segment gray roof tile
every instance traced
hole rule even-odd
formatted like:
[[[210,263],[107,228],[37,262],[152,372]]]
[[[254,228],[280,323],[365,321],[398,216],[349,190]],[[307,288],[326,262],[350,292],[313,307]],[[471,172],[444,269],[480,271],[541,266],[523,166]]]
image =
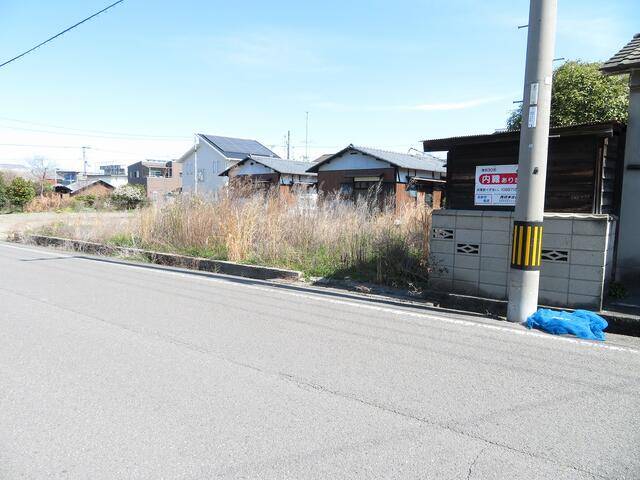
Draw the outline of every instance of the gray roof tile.
[[[406,153],[401,153],[352,145],[349,146],[339,152],[320,161],[312,164],[310,171],[318,172],[319,166],[327,161],[337,157],[349,150],[354,150],[373,157],[380,160],[385,161],[397,167],[413,170],[419,170],[439,172],[446,172],[445,161],[429,154],[413,155]]]
[[[633,39],[611,58],[602,65],[601,70],[606,73],[623,73],[628,72],[632,69],[636,68],[640,68],[640,33],[634,36]]]
[[[256,155],[249,155],[239,162],[228,168],[219,175],[222,176],[228,175],[229,171],[236,166],[249,160],[253,160],[274,170],[282,174],[307,175],[313,175],[306,171],[314,164],[311,162],[304,162],[276,157]]]

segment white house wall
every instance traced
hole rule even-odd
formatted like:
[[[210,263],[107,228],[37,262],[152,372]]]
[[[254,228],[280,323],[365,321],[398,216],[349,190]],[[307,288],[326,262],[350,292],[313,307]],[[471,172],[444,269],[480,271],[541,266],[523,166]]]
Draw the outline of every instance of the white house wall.
[[[227,177],[219,177],[220,173],[235,162],[230,161],[214,148],[205,142],[201,140],[199,144],[198,155],[198,169],[201,173],[201,179],[198,185],[198,194],[214,193],[227,183]],[[182,183],[183,192],[188,193],[192,193],[194,189],[194,152],[191,152],[186,158],[183,163]]]
[[[393,167],[387,162],[381,161],[370,156],[357,152],[344,152],[341,156],[319,166],[319,171],[353,170],[368,169],[383,169]]]
[[[400,168],[398,171],[399,179],[400,183],[407,183],[411,178],[416,177],[434,179],[442,179],[441,173],[428,170],[417,170]]]
[[[229,174],[232,178],[234,176],[245,175],[252,175],[269,174],[276,173],[274,170],[259,163],[255,162],[248,161],[243,164],[236,167],[230,170]]]

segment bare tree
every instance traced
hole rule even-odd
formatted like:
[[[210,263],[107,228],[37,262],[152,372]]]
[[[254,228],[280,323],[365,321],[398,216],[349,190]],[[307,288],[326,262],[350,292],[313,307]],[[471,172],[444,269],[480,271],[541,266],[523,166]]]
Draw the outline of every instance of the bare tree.
[[[32,174],[37,184],[40,196],[44,196],[44,191],[47,179],[51,174],[55,173],[56,167],[55,162],[41,156],[36,156],[28,162]]]

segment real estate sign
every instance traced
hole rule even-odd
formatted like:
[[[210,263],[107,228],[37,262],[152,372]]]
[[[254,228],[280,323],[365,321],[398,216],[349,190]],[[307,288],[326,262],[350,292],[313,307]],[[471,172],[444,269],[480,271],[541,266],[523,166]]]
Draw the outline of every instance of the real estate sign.
[[[515,206],[516,201],[517,183],[517,164],[513,165],[476,166],[475,183],[475,195],[474,204],[477,206]]]

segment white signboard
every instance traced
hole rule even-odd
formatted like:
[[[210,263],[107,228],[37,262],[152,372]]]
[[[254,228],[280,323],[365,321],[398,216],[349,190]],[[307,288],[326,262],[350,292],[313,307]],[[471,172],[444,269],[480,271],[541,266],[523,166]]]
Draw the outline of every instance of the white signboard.
[[[507,165],[477,166],[475,177],[475,197],[474,204],[477,206],[515,206],[517,189],[517,164],[515,165]]]

